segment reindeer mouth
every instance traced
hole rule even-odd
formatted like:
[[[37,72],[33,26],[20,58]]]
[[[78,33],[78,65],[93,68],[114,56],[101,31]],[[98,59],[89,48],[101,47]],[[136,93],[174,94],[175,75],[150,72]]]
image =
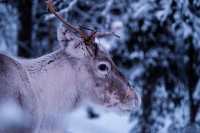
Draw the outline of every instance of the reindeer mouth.
[[[133,105],[132,107],[130,103],[130,105],[126,105],[119,103],[114,103],[112,104],[106,104],[105,106],[106,110],[112,111],[117,113],[120,114],[131,114],[133,111]]]
[[[122,101],[119,96],[118,96],[116,92],[110,93],[111,92],[107,92],[105,96],[104,94],[104,98],[106,98],[106,100],[104,102],[104,107],[108,110],[120,113],[120,114],[123,113],[123,114],[126,113],[132,113],[130,112],[134,111],[134,109],[136,105],[135,100],[130,100],[129,102],[127,97],[126,99],[127,99],[126,101]]]

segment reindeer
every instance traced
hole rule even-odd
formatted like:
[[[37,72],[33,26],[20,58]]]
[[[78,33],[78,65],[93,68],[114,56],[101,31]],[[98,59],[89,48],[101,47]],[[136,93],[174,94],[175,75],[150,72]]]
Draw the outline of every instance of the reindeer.
[[[108,53],[98,44],[94,41],[96,37],[104,35],[100,33],[94,32],[89,35],[83,32],[79,29],[67,23],[56,11],[51,1],[49,0],[47,3],[50,11],[59,19],[64,23],[64,27],[60,27],[57,33],[58,43],[60,47],[58,50],[38,58],[26,60],[13,58],[3,54],[0,54],[0,104],[10,99],[14,100],[30,117],[30,126],[25,128],[24,132],[35,133],[65,133],[64,129],[60,124],[65,113],[73,110],[80,106],[81,103],[88,101],[106,108],[107,109],[122,112],[129,112],[138,107],[140,99],[139,95],[136,92],[129,84],[127,79],[120,73]],[[6,131],[0,127],[0,133],[4,133]]]

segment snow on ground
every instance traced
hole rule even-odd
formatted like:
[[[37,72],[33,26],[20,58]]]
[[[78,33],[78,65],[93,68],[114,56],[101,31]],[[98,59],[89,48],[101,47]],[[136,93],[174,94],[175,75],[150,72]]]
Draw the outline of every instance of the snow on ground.
[[[129,118],[130,114],[124,114],[120,113],[120,114],[106,110],[98,106],[89,104],[91,105],[87,106],[89,105],[82,106],[74,111],[70,113],[66,113],[66,115],[61,122],[65,128],[67,132],[74,133],[129,133],[134,124],[132,121],[131,123]],[[19,129],[25,129],[30,126],[29,120],[30,120],[28,116],[14,101],[10,100],[8,101],[0,104],[0,129],[10,130],[11,129],[15,130],[16,128]]]
[[[130,123],[129,119],[129,115],[125,115],[119,114],[112,112],[108,112],[99,107],[91,108],[89,108],[85,106],[84,106],[69,114],[67,115],[65,119],[66,127],[68,132],[69,131],[71,133],[83,133],[84,130],[84,133],[129,133],[131,129],[132,126],[133,128],[133,123]],[[91,117],[91,112],[92,114],[93,117]]]
[[[27,114],[12,100],[8,100],[7,102],[3,103],[0,104],[0,129],[8,129],[13,127],[24,128],[28,126],[29,122],[29,120]]]

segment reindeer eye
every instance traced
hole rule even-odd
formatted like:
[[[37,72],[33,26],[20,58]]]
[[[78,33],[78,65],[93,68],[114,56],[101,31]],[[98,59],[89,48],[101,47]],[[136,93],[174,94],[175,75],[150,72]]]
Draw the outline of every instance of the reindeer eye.
[[[111,67],[110,63],[106,61],[100,61],[102,62],[98,62],[97,66],[98,72],[104,75],[108,73],[110,71]]]
[[[107,71],[108,69],[107,65],[105,64],[100,64],[98,67],[99,70],[103,71]]]

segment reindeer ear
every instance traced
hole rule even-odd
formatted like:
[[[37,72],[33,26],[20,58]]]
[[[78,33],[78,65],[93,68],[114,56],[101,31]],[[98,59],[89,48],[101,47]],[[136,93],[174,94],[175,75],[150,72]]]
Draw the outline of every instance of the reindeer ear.
[[[59,27],[57,31],[57,38],[59,42],[59,46],[60,44],[61,48],[64,48],[66,52],[72,56],[77,58],[81,58],[87,56],[88,54],[85,47],[82,43],[82,39],[77,35],[66,28],[62,26],[63,27]]]
[[[69,44],[67,43],[74,40],[77,38],[74,33],[70,32],[71,31],[62,26],[60,26],[57,31],[57,38],[59,42],[59,44],[61,47],[65,47]]]

